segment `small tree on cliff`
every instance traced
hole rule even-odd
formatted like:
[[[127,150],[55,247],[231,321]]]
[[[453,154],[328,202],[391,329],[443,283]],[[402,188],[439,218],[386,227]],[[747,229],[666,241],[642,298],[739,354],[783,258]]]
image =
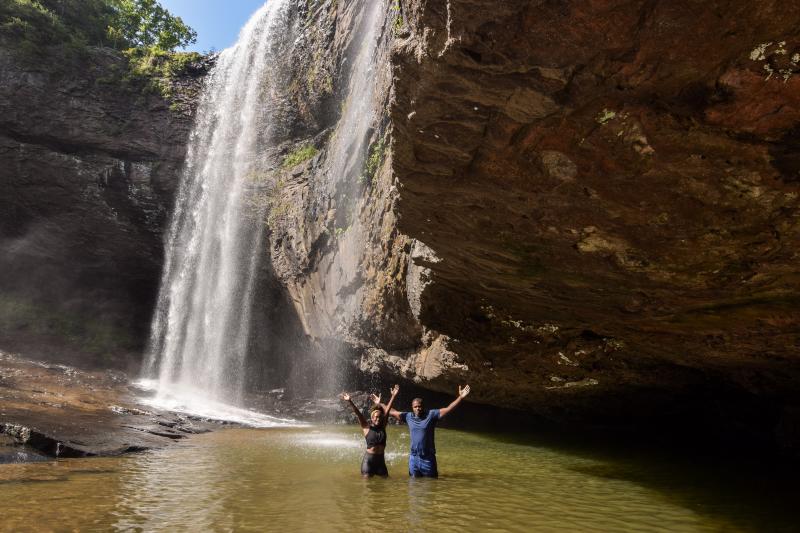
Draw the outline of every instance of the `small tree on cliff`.
[[[124,42],[130,47],[154,49],[161,51],[170,51],[180,47],[184,47],[196,41],[196,32],[184,23],[181,18],[172,15],[155,0],[114,0],[116,11],[115,20],[108,26],[108,36],[116,42]]]

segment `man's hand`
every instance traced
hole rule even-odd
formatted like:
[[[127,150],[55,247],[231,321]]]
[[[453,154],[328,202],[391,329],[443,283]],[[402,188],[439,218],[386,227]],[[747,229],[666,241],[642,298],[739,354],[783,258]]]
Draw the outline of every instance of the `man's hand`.
[[[350,393],[342,392],[339,396],[340,399],[344,401],[349,402],[351,399]]]
[[[374,394],[374,393],[370,395],[370,398],[373,403],[377,405],[380,405],[381,403],[381,395],[379,394]]]
[[[399,385],[395,384],[390,391],[392,396],[396,396],[399,392],[400,388],[399,389]]]
[[[470,393],[470,387],[471,386],[467,385],[463,387],[459,386],[458,393],[459,397],[463,399],[464,398]]]

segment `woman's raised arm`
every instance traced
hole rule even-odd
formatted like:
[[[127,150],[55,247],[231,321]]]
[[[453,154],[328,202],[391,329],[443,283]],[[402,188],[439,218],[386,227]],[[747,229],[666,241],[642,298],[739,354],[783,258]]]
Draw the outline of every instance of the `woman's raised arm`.
[[[366,420],[361,412],[353,402],[349,393],[344,392],[339,395],[340,399],[345,401],[349,403],[357,417],[359,421],[360,425],[362,429],[366,429],[369,427]]]

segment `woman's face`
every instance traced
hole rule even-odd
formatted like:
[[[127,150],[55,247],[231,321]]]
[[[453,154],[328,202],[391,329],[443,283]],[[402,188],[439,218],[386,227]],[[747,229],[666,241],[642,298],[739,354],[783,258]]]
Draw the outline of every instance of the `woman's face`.
[[[375,410],[371,412],[371,420],[374,425],[376,425],[380,424],[382,418],[382,414],[379,410]]]

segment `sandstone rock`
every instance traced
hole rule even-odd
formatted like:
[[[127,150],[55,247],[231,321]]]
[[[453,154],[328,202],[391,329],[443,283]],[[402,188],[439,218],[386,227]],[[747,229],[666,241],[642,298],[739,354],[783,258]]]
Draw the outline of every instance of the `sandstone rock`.
[[[432,390],[451,391],[468,377],[474,388],[470,400],[526,409],[561,421],[578,423],[648,421],[667,411],[673,420],[701,419],[729,428],[744,428],[756,437],[792,441],[792,416],[783,414],[785,405],[798,405],[800,199],[799,86],[800,43],[795,38],[800,6],[783,2],[532,2],[525,0],[403,0],[383,26],[374,78],[378,90],[368,106],[380,119],[369,135],[368,168],[357,187],[331,191],[324,157],[342,111],[336,100],[346,86],[361,11],[351,2],[298,3],[297,14],[308,20],[293,57],[286,58],[292,89],[275,127],[279,144],[263,157],[276,163],[268,179],[270,268],[265,269],[256,312],[265,333],[258,341],[253,381],[269,387],[302,378],[325,384],[338,378],[338,362],[357,361],[363,371],[406,378]],[[3,55],[0,156],[3,245],[17,272],[31,272],[62,300],[81,291],[53,291],[52,280],[67,277],[69,285],[123,306],[123,319],[134,301],[141,344],[151,299],[131,294],[153,294],[160,262],[158,235],[182,152],[186,126],[153,97],[117,97],[78,78],[57,84],[45,74],[20,70]],[[321,153],[290,170],[279,164],[290,152],[309,143]],[[357,256],[346,268],[341,258]]]
[[[410,238],[424,241],[442,261],[426,264],[424,290],[408,290],[423,330],[456,339],[449,348],[469,365],[474,400],[527,408],[557,418],[594,412],[593,402],[620,416],[645,416],[659,397],[670,397],[687,419],[709,415],[692,407],[703,387],[713,388],[730,400],[709,418],[769,434],[783,404],[796,404],[799,373],[797,268],[800,240],[797,150],[797,63],[800,47],[792,29],[800,19],[800,8],[778,2],[709,4],[646,2],[567,3],[412,0],[401,2],[408,32],[394,43],[393,169],[399,185],[398,229]],[[460,372],[446,370],[426,386],[446,391],[461,379]],[[542,322],[557,326],[557,333],[546,339],[533,333]],[[736,407],[752,397],[756,417]],[[550,395],[553,374],[568,384]],[[579,366],[558,365],[559,353]]]

